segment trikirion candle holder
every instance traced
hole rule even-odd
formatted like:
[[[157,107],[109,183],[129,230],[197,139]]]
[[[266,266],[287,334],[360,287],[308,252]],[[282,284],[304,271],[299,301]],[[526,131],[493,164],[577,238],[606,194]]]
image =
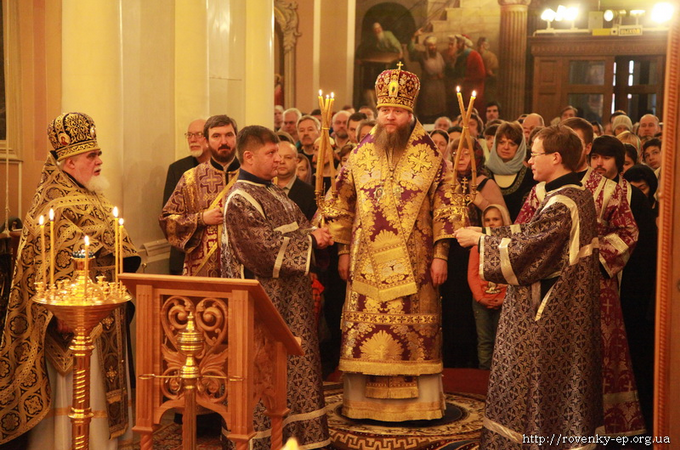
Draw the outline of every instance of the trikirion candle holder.
[[[113,311],[131,299],[131,297],[122,283],[105,281],[104,276],[97,276],[96,282],[91,280],[89,274],[90,261],[94,258],[84,249],[73,254],[73,260],[76,266],[75,276],[73,280],[62,280],[46,286],[44,282],[36,282],[37,293],[32,300],[48,309],[60,320],[64,322],[73,330],[74,334],[70,347],[73,353],[74,364],[73,373],[73,397],[70,416],[72,424],[72,448],[76,450],[89,450],[89,426],[93,415],[90,405],[90,359],[94,346],[90,334],[96,325]]]

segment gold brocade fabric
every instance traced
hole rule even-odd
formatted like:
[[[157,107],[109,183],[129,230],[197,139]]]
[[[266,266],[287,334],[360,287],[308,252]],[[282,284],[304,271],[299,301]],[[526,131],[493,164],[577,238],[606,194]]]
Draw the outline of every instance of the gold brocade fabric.
[[[371,398],[391,399],[418,398],[418,385],[416,377],[396,376],[383,377],[377,376],[371,376],[366,383],[365,390],[366,397]]]
[[[336,242],[350,245],[350,280],[342,321],[343,337],[340,364],[340,370],[373,375],[409,375],[436,374],[442,371],[440,322],[441,318],[439,294],[432,284],[430,273],[435,243],[453,235],[454,225],[442,211],[451,204],[452,182],[451,171],[420,124],[416,122],[406,149],[392,170],[382,149],[375,148],[372,134],[350,155],[349,161],[339,174],[337,184],[338,197],[334,207],[343,213],[329,221],[329,228]]]
[[[227,173],[210,160],[185,172],[163,209],[159,222],[170,244],[185,253],[184,275],[217,277],[221,275],[220,262],[220,240],[222,225],[206,225],[199,219],[204,211],[223,205],[225,195],[238,176],[238,162],[229,166]]]
[[[54,280],[72,279],[74,267],[71,258],[72,253],[83,248],[85,235],[90,236],[90,252],[94,253],[93,275],[105,275],[110,281],[113,274],[113,253],[115,238],[111,204],[101,195],[81,187],[58,168],[52,156],[48,156],[41,176],[41,180],[24,223],[12,285],[0,352],[0,444],[13,439],[31,429],[49,412],[51,395],[45,361],[46,356],[61,373],[70,372],[72,361],[70,351],[61,337],[54,339],[57,334],[48,333],[48,326],[52,315],[43,307],[30,301],[35,293],[34,282],[43,280],[45,274],[49,282],[49,267],[42,268],[43,255],[38,219],[41,214],[47,217],[50,208],[54,208]],[[125,370],[127,362],[124,358],[125,343],[124,320],[124,308],[120,308],[102,321],[94,333],[102,372],[110,375],[105,377],[111,437],[121,435],[128,425],[127,388]],[[124,229],[122,234],[124,257],[137,256],[136,251]],[[49,220],[45,228],[46,259],[49,259],[50,245]]]

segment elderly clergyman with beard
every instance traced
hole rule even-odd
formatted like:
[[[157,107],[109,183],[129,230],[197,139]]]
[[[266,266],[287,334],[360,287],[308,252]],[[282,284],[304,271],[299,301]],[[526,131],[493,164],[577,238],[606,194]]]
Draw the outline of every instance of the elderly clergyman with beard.
[[[237,126],[234,120],[225,115],[217,115],[209,118],[204,125],[203,132],[208,144],[211,156],[209,160],[185,172],[163,209],[159,221],[161,227],[171,245],[185,253],[183,275],[221,277],[219,240],[222,224],[222,210],[224,195],[238,174],[239,162],[236,156],[236,142]]]
[[[448,239],[453,236],[453,226],[444,210],[450,205],[452,173],[431,139],[413,115],[413,107],[421,85],[417,76],[400,69],[383,71],[376,80],[378,118],[376,127],[350,155],[347,163],[338,175],[336,213],[329,217],[329,230],[340,245],[339,270],[341,276],[349,281],[342,322],[342,343],[339,369],[344,372],[344,395],[343,414],[353,418],[367,418],[384,421],[399,421],[442,418],[445,407],[441,380],[442,364],[441,355],[440,308],[438,288],[447,278]]]
[[[101,192],[108,184],[101,175],[102,153],[96,139],[95,123],[86,113],[70,112],[59,116],[48,126],[48,136],[54,149],[48,156],[42,171],[40,182],[25,220],[19,245],[0,351],[0,448],[45,449],[71,449],[71,425],[68,413],[72,398],[72,357],[69,345],[72,337],[71,330],[43,307],[30,301],[36,293],[35,282],[44,282],[50,271],[49,260],[43,265],[44,256],[50,253],[49,226],[45,227],[47,249],[41,247],[40,215],[48,219],[50,209],[54,210],[54,281],[74,279],[73,253],[84,248],[85,235],[90,239],[89,251],[95,257],[90,264],[91,278],[101,275],[113,282],[115,231],[111,205]],[[94,416],[90,425],[90,440],[92,448],[116,449],[119,440],[131,440],[129,390],[127,383],[125,308],[117,308],[92,334],[96,347],[92,357],[92,411]],[[135,272],[141,261],[127,233],[123,229],[123,270]]]

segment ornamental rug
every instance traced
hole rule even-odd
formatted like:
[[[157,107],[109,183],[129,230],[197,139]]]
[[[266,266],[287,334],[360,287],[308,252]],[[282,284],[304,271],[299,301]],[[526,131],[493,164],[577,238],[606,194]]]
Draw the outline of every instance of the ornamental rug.
[[[350,419],[341,415],[342,405],[342,392],[326,396],[327,410],[332,443],[328,448],[332,450],[445,450],[467,450],[478,449],[484,410],[484,396],[476,394],[446,393],[446,412],[442,419],[430,421],[386,422]]]
[[[334,450],[478,450],[484,410],[484,395],[464,393],[445,393],[447,408],[443,419],[428,421],[388,422],[350,419],[341,415],[342,403],[342,383],[327,383],[324,387],[332,444],[327,449]],[[180,424],[170,422],[162,425],[154,433],[154,450],[182,450],[182,429]],[[219,439],[219,428],[213,433],[203,433],[197,439],[197,450],[221,450]],[[129,449],[138,450],[140,445],[136,443]]]

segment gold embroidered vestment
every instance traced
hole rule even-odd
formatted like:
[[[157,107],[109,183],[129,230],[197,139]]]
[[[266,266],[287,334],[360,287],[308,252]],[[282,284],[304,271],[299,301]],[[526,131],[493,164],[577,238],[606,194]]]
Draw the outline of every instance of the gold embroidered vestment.
[[[113,225],[112,206],[103,196],[81,187],[57,167],[54,159],[50,154],[44,166],[40,183],[26,217],[19,246],[0,352],[0,444],[13,439],[31,429],[50,412],[51,394],[45,361],[47,357],[58,372],[64,375],[72,370],[72,358],[69,343],[49,324],[53,314],[31,300],[36,291],[34,282],[43,280],[42,255],[49,255],[49,226],[46,226],[46,250],[41,249],[38,219],[40,215],[47,217],[50,208],[54,209],[55,280],[72,278],[74,267],[71,258],[72,253],[84,247],[84,235],[90,236],[90,252],[95,254],[93,271],[111,281],[113,274],[113,254],[115,237]],[[112,438],[124,434],[128,424],[128,416],[125,347],[126,340],[124,308],[118,308],[93,330],[92,336],[97,348],[101,370],[104,374],[110,434]],[[136,250],[123,228],[123,257],[137,256]],[[49,279],[49,266],[44,271]]]
[[[445,258],[446,238],[452,237],[453,225],[441,212],[451,204],[451,172],[421,125],[417,121],[406,148],[393,168],[382,149],[376,148],[372,134],[351,154],[347,165],[341,170],[336,184],[338,196],[335,206],[343,213],[329,220],[329,228],[336,242],[350,247],[350,277],[342,322],[343,337],[340,364],[340,370],[371,375],[396,375],[415,376],[442,373],[439,295],[431,280],[430,267],[435,256]],[[401,395],[412,396],[412,384],[393,379],[385,390]],[[383,390],[378,383],[371,388],[376,392]]]

